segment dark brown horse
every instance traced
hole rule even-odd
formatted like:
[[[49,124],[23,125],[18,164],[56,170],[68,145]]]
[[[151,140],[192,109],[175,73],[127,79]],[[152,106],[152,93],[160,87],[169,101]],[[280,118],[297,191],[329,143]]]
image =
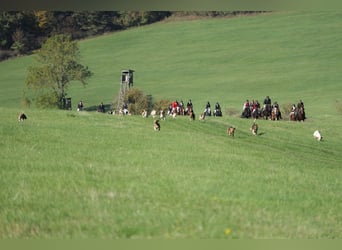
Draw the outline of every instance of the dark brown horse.
[[[295,111],[290,113],[289,117],[291,121],[304,121],[305,119],[305,115],[303,107],[299,107],[299,110],[297,107]]]
[[[304,121],[305,119],[304,111],[303,107],[300,107],[297,112],[297,121]]]
[[[189,108],[188,111],[188,113],[190,120],[195,120],[195,114],[192,108]]]
[[[252,108],[251,116],[254,120],[255,119],[259,118],[260,114],[259,109],[257,108],[253,109]]]
[[[178,106],[177,110],[179,115],[185,115],[185,111],[184,106]]]
[[[262,108],[261,113],[261,114],[264,118],[265,119],[267,120],[271,115],[272,107],[271,109],[271,104],[267,104]]]

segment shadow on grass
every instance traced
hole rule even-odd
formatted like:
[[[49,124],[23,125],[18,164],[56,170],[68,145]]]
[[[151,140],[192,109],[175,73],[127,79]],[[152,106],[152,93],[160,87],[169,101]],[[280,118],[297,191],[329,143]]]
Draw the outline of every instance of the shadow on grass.
[[[94,106],[90,106],[83,109],[83,110],[91,112],[96,111],[98,111],[99,107],[99,105],[92,105]],[[104,113],[105,113],[112,110],[113,109],[113,105],[111,104],[104,104]]]

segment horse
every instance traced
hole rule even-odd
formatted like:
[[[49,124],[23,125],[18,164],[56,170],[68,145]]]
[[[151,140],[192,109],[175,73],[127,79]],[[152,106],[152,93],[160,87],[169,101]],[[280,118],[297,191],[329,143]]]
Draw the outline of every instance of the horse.
[[[271,115],[272,110],[271,105],[272,104],[265,104],[262,110],[261,111],[261,116],[265,117],[263,118],[267,120]]]
[[[177,114],[182,115],[184,116],[185,112],[184,106],[179,106],[178,109],[179,107],[178,112],[179,113]]]
[[[214,112],[214,116],[217,117],[221,117],[222,116],[222,112],[220,108],[219,109],[215,109]]]
[[[273,107],[271,115],[271,120],[275,121],[273,120],[279,120],[279,109],[277,107]]]
[[[242,118],[247,118],[251,117],[251,111],[249,107],[246,107],[243,111],[241,115]]]
[[[301,107],[298,109],[297,116],[297,121],[304,121],[305,119],[304,111],[303,107]]]
[[[297,121],[297,111],[293,111],[295,112],[291,112],[289,115],[290,120],[293,121]]]
[[[192,109],[190,109],[189,116],[190,120],[195,120],[195,114]]]
[[[195,120],[195,114],[193,110],[192,106],[189,105],[186,110],[185,114],[191,119],[189,120]]]
[[[253,109],[251,113],[251,117],[254,119],[257,119],[259,116],[259,110],[260,109],[256,108],[254,109]]]
[[[211,111],[210,107],[206,108],[205,108],[204,112],[205,116],[211,116]]]

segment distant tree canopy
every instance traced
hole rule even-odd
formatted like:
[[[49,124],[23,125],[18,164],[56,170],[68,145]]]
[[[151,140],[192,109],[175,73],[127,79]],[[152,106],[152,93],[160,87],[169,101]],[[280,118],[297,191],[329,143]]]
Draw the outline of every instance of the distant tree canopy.
[[[28,69],[28,73],[26,83],[27,88],[33,91],[35,104],[40,107],[55,107],[64,108],[65,98],[67,95],[67,91],[69,84],[73,81],[79,81],[83,84],[86,84],[85,80],[93,73],[87,68],[79,63],[80,56],[79,49],[77,42],[72,40],[70,36],[61,34],[53,36],[46,40],[41,49],[37,53],[36,58],[36,64]]]
[[[164,11],[2,11],[0,15],[0,60],[16,55],[20,55],[39,48],[48,37],[57,34],[71,34],[72,39],[78,39],[113,31],[125,29],[129,27],[143,25],[159,21],[169,16],[172,12]]]
[[[123,29],[134,26],[144,25],[160,21],[171,16],[177,16],[219,17],[258,13],[247,11],[194,11],[190,12],[174,11],[175,12],[167,11],[41,11],[6,11],[0,12],[0,61],[12,56],[25,54],[41,47],[41,46],[48,37],[58,34],[71,34],[73,40]]]

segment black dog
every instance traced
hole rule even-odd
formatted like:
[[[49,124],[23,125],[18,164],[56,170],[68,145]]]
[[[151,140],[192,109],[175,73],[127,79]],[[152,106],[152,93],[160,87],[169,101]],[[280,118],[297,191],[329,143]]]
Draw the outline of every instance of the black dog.
[[[156,131],[160,131],[160,127],[159,120],[154,120],[154,124],[153,124],[155,132]]]
[[[18,117],[18,121],[21,122],[27,119],[27,117],[24,113],[20,113]]]

